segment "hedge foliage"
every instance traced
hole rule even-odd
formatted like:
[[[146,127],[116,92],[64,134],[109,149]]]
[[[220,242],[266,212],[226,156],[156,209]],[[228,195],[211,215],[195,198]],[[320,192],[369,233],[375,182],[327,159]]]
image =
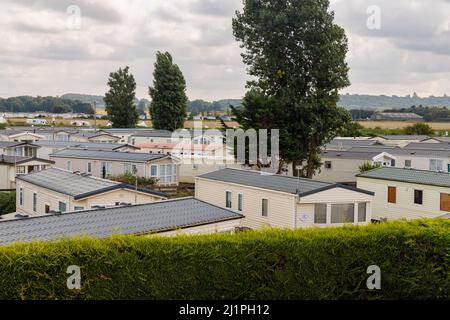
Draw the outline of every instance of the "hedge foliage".
[[[397,222],[359,227],[330,228],[292,231],[272,230],[239,233],[234,235],[219,234],[203,236],[153,237],[117,236],[104,240],[83,238],[44,243],[16,244],[0,248],[0,298],[5,299],[253,299],[449,299],[450,289],[449,265],[450,259],[450,220],[419,220],[412,222]],[[66,288],[67,268],[71,265],[81,266],[81,290],[70,290]],[[381,269],[381,290],[367,290],[366,283],[368,278],[367,267],[377,264]]]

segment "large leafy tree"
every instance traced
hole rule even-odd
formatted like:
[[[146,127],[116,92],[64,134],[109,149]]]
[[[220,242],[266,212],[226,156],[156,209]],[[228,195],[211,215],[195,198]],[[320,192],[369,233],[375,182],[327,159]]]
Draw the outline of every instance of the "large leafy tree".
[[[184,123],[186,116],[186,108],[188,100],[186,94],[186,83],[183,75],[178,65],[174,64],[172,57],[168,52],[163,53],[157,52],[154,74],[154,86],[149,88],[149,93],[152,99],[150,107],[150,112],[152,117],[153,127],[156,129],[163,129],[173,131],[184,127]]]
[[[277,103],[270,112],[261,112],[265,115],[271,114],[273,118],[268,121],[271,125],[268,129],[276,125],[280,131],[280,148],[282,161],[293,164],[293,166],[302,165],[301,175],[311,177],[320,165],[320,154],[325,143],[333,138],[338,130],[351,120],[348,113],[336,106],[339,99],[338,90],[349,86],[348,69],[345,59],[348,47],[344,30],[334,23],[334,13],[329,11],[329,0],[244,0],[244,8],[233,20],[233,33],[245,51],[242,55],[244,63],[249,66],[248,71],[254,80],[248,82],[248,87],[269,99],[276,99]],[[263,121],[254,116],[243,125],[244,129],[253,127]],[[234,109],[235,116],[242,118],[247,111]]]
[[[114,128],[126,128],[135,127],[139,117],[136,109],[135,100],[136,83],[133,75],[129,72],[129,68],[128,66],[123,69],[121,67],[118,71],[110,73],[108,84],[109,90],[106,94],[104,99],[106,107],[106,110]]]

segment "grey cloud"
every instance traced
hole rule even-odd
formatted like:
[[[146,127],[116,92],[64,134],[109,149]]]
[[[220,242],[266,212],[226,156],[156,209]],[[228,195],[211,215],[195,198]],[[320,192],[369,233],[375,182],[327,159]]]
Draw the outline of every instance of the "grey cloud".
[[[218,16],[229,16],[233,14],[240,6],[243,0],[196,0],[190,6],[191,10],[195,13],[207,15]]]
[[[108,6],[106,1],[101,1],[75,0],[5,0],[14,4],[29,8],[34,8],[37,10],[51,10],[65,15],[69,6],[75,5],[80,7],[81,11],[81,15],[96,20],[108,23],[118,23],[122,20],[121,15],[117,10],[110,6]]]

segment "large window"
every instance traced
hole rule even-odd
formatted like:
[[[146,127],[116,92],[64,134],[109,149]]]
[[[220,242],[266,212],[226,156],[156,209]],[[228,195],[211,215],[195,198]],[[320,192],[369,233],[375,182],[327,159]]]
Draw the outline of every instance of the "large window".
[[[129,163],[125,163],[124,166],[124,173],[127,174],[127,173],[129,174],[133,174],[137,173],[137,166],[134,164]]]
[[[414,203],[417,204],[422,205],[423,203],[423,191],[421,190],[414,190]]]
[[[358,206],[358,222],[366,222],[367,220],[367,203],[359,203]]]
[[[268,199],[262,199],[262,216],[264,217],[268,217]]]
[[[176,165],[174,164],[169,164],[165,165],[160,165],[159,168],[159,180],[164,183],[172,183],[177,182],[177,172]]]
[[[101,165],[101,173],[103,178],[103,174],[105,175],[104,179],[107,175],[111,174],[111,166],[109,162],[102,162]]]
[[[388,187],[388,203],[395,204],[396,204],[397,190],[397,188],[395,187]]]
[[[238,195],[238,211],[243,211],[243,194],[241,193],[239,194]]]
[[[32,203],[33,207],[33,211],[36,212],[37,212],[37,194],[35,193],[33,193],[33,201]]]
[[[350,223],[354,223],[354,204],[332,204],[331,207],[331,223],[334,224]]]
[[[326,224],[327,222],[327,205],[325,204],[315,204],[314,213],[314,223],[317,224]]]
[[[429,161],[429,165],[430,171],[443,171],[443,162],[442,160],[430,159]]]
[[[232,208],[232,193],[227,191],[226,194],[226,207],[228,208]]]

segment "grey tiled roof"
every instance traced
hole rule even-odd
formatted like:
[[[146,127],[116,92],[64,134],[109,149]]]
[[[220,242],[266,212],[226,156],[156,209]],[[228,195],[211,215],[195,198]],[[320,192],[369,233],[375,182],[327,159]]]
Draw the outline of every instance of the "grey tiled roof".
[[[318,181],[310,179],[276,175],[261,174],[260,172],[248,170],[230,169],[225,169],[209,173],[199,176],[199,178],[207,179],[232,183],[264,189],[287,193],[294,194],[301,196],[305,196],[330,189],[337,187],[368,194],[373,195],[373,193],[368,191],[343,185]]]
[[[364,152],[351,152],[352,148],[348,151],[327,151],[322,153],[322,157],[326,159],[328,158],[347,159],[351,159],[370,160],[384,152],[382,151],[372,151],[368,150]]]
[[[94,150],[112,151],[126,146],[131,147],[133,146],[117,143],[107,143],[85,142],[74,142],[60,141],[42,140],[34,143],[35,145],[43,147],[60,148],[68,148]]]
[[[368,139],[364,140],[348,139],[342,139],[336,138],[329,142],[330,145],[340,145],[361,146],[369,146],[374,145],[378,143],[377,141]]]
[[[146,162],[161,159],[167,157],[167,155],[129,152],[102,151],[92,150],[69,149],[65,149],[56,152],[50,155],[50,157],[59,158],[70,158],[91,159],[124,161],[141,162]]]
[[[136,187],[105,179],[102,179],[77,173],[73,173],[68,171],[56,168],[52,168],[45,170],[25,175],[18,176],[17,179],[22,180],[53,191],[71,196],[77,200],[87,198],[94,195],[118,189],[126,189],[135,190]],[[166,194],[164,193],[147,189],[138,188],[139,192],[155,195],[165,198]]]
[[[239,184],[277,191],[294,194],[308,192],[330,186],[332,183],[321,182],[308,179],[299,179],[292,177],[277,175],[266,175],[255,171],[231,169],[225,169],[205,174],[199,177],[202,178]]]
[[[56,168],[50,168],[50,169],[25,175],[19,176],[18,179],[61,193],[75,197],[83,194],[92,192],[119,185],[120,183],[109,180],[96,178],[74,173]]]
[[[145,234],[176,230],[183,228],[242,218],[243,216],[192,198],[177,200],[165,201],[142,205],[95,210],[58,215],[46,216],[16,220],[0,222],[0,246],[20,241],[22,242],[56,240],[66,237],[86,235],[101,239],[116,234]]]
[[[389,167],[385,167],[377,169],[358,175],[357,177],[385,180],[396,181],[400,182],[420,184],[437,186],[446,187],[450,187],[450,173],[437,172],[420,170],[408,169],[397,168]]]
[[[450,150],[445,150],[423,149],[401,148],[395,147],[391,148],[387,147],[382,148],[376,146],[372,147],[358,147],[349,149],[349,151],[354,152],[364,152],[376,150],[380,152],[386,152],[392,155],[401,155],[406,156],[411,155],[411,156],[434,157],[450,157]]]
[[[415,140],[420,141],[425,140],[430,138],[429,136],[423,135],[387,135],[383,136],[379,136],[387,140]]]
[[[450,150],[450,143],[410,143],[403,148],[405,149],[419,149],[438,150]]]

